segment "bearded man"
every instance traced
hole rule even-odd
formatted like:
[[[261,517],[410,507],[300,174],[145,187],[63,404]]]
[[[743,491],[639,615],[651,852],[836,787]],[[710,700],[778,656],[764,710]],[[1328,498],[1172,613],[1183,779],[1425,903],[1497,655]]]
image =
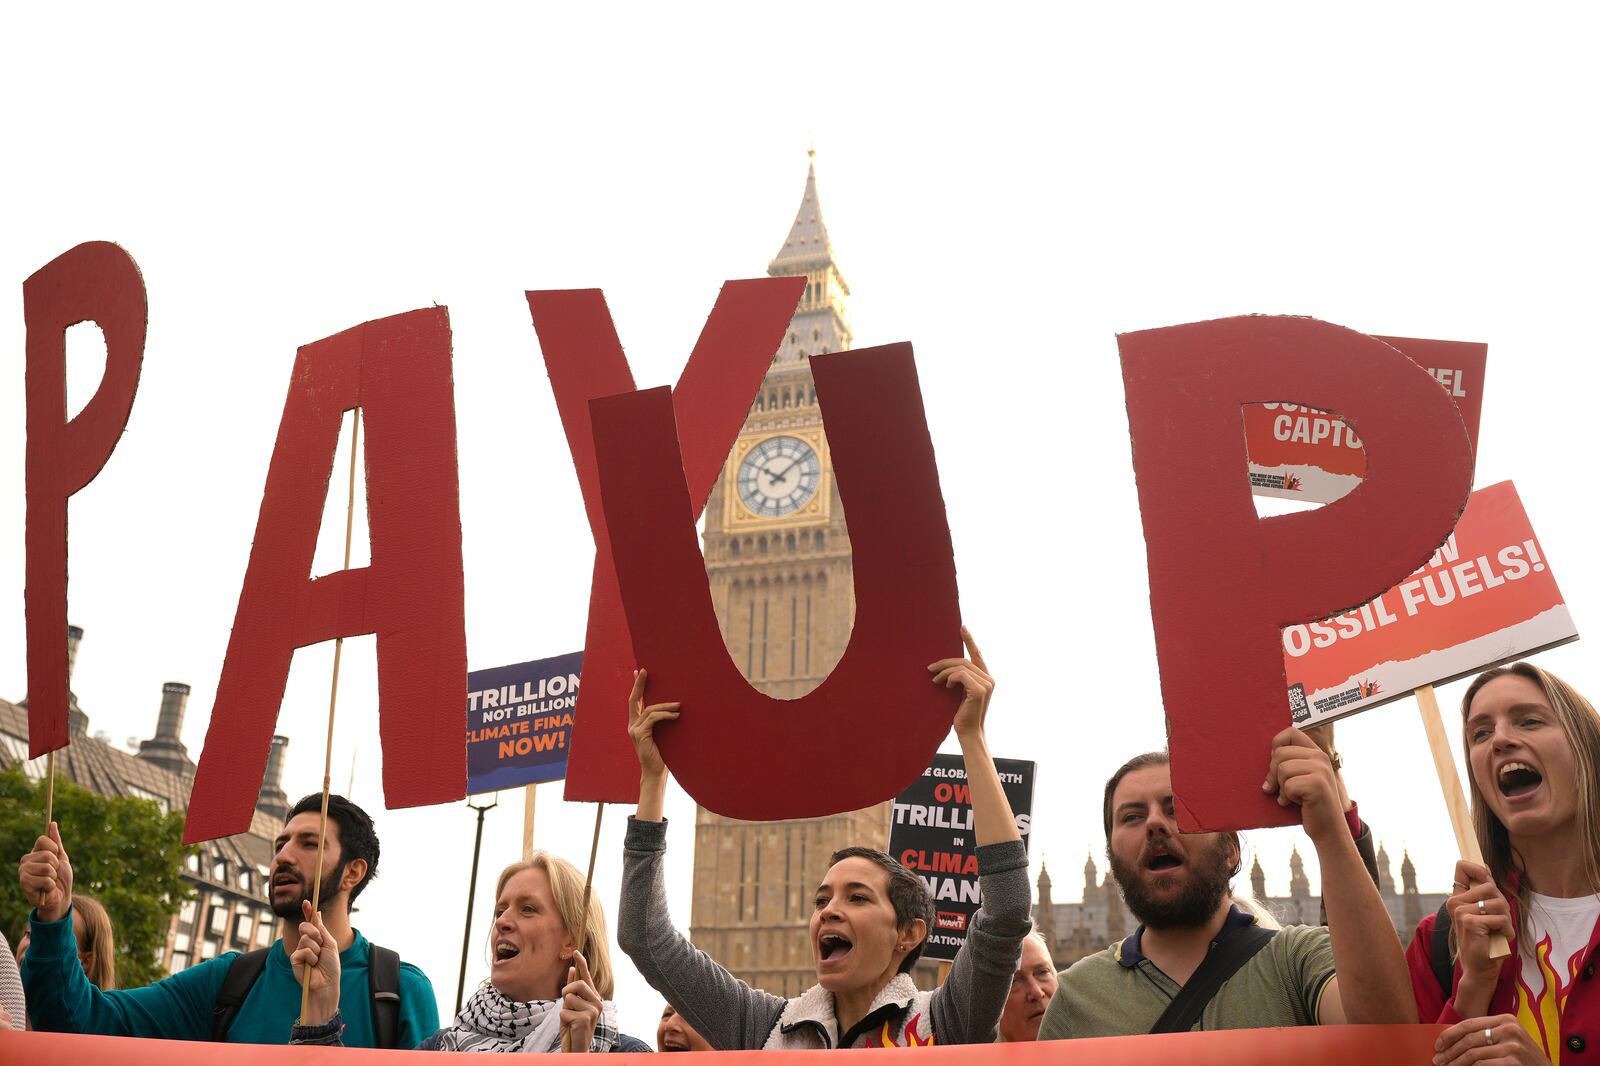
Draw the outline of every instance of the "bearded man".
[[[1230,881],[1241,869],[1240,837],[1233,832],[1178,835],[1168,755],[1144,754],[1126,762],[1105,785],[1103,811],[1111,872],[1140,926],[1121,943],[1083,959],[1062,975],[1039,1032],[1039,1039],[1135,1035],[1144,1033],[1349,1023],[1406,1023],[1416,1018],[1405,961],[1389,916],[1352,838],[1333,765],[1325,751],[1303,732],[1288,728],[1274,738],[1263,790],[1300,809],[1303,827],[1319,855],[1328,927],[1295,926],[1271,931],[1231,901]]]

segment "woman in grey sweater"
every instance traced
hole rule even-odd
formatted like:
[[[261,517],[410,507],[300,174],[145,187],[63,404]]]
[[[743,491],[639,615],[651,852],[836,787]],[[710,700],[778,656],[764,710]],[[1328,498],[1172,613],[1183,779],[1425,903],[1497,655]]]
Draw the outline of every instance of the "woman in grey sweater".
[[[629,727],[642,767],[640,802],[627,830],[617,941],[644,977],[715,1049],[784,1049],[979,1043],[992,1041],[1030,921],[1026,853],[986,743],[983,723],[994,684],[968,632],[962,631],[971,659],[946,659],[929,666],[932,683],[962,688],[964,696],[953,723],[964,757],[974,819],[983,906],[973,920],[944,985],[930,993],[917,990],[909,974],[933,921],[933,902],[920,878],[884,853],[866,847],[837,851],[816,893],[809,933],[819,984],[790,1001],[750,987],[691,944],[670,923],[664,886],[665,823],[662,813],[667,771],[652,736],[655,725],[679,717],[678,703],[644,705],[645,671],[636,674],[629,710]]]

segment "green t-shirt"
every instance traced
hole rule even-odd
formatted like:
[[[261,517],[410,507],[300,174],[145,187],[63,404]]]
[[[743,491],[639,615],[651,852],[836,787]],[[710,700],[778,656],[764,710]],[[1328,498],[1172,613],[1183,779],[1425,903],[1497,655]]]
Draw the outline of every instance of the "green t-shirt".
[[[1142,928],[1124,941],[1079,961],[1063,973],[1039,1031],[1040,1040],[1138,1035],[1149,1032],[1182,987],[1140,952]],[[1319,1000],[1334,973],[1333,953],[1327,928],[1293,926],[1284,928],[1222,985],[1204,1010],[1196,1029],[1212,1030],[1316,1025]],[[1224,934],[1253,923],[1253,919],[1235,908],[1224,927]]]
[[[143,988],[104,992],[90,984],[79,963],[70,912],[57,922],[30,921],[31,943],[21,969],[30,1017],[38,1030],[191,1040],[209,1040],[216,997],[236,953],[231,952],[193,966]],[[251,989],[229,1031],[228,1042],[286,1044],[300,1006],[300,990],[281,939],[272,944],[264,970]],[[347,1026],[342,1039],[346,1046],[373,1047],[374,1041],[367,968],[368,942],[357,930],[352,944],[341,952],[340,1009]],[[416,966],[401,962],[399,1047],[411,1049],[439,1028],[437,1005],[429,979]]]

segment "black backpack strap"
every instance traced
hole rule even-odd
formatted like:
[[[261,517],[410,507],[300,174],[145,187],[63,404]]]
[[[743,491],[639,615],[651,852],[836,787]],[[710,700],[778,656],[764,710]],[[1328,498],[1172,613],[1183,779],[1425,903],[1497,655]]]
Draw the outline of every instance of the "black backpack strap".
[[[398,1048],[400,1003],[399,987],[400,971],[400,957],[395,951],[369,943],[368,971],[375,1042],[375,1047],[381,1049],[393,1049]]]
[[[215,1042],[226,1042],[228,1032],[251,989],[264,970],[270,948],[261,948],[236,956],[231,963],[215,1000],[210,1041]]]
[[[1219,991],[1221,986],[1272,939],[1276,931],[1257,925],[1250,925],[1231,934],[1210,950],[1205,958],[1150,1030],[1151,1034],[1187,1032],[1200,1020],[1203,1010]]]
[[[1450,951],[1450,937],[1452,921],[1447,902],[1440,906],[1437,912],[1430,945],[1430,960],[1432,969],[1443,996],[1448,1001],[1453,994],[1454,978],[1454,966]]]

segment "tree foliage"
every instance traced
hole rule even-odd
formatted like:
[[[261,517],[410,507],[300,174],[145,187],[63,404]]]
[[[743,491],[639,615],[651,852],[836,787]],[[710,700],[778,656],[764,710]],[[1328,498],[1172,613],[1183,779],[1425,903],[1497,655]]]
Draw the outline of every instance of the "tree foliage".
[[[57,777],[53,810],[74,874],[74,892],[99,898],[111,917],[116,941],[116,971],[118,987],[139,987],[166,976],[160,962],[172,914],[195,893],[181,875],[184,856],[196,849],[181,846],[183,814],[166,812],[153,800],[99,796]],[[0,874],[0,926],[14,945],[26,929],[31,904],[23,897],[14,864],[33,847],[43,828],[45,782],[31,783],[18,768],[0,771],[0,853],[11,872]]]

